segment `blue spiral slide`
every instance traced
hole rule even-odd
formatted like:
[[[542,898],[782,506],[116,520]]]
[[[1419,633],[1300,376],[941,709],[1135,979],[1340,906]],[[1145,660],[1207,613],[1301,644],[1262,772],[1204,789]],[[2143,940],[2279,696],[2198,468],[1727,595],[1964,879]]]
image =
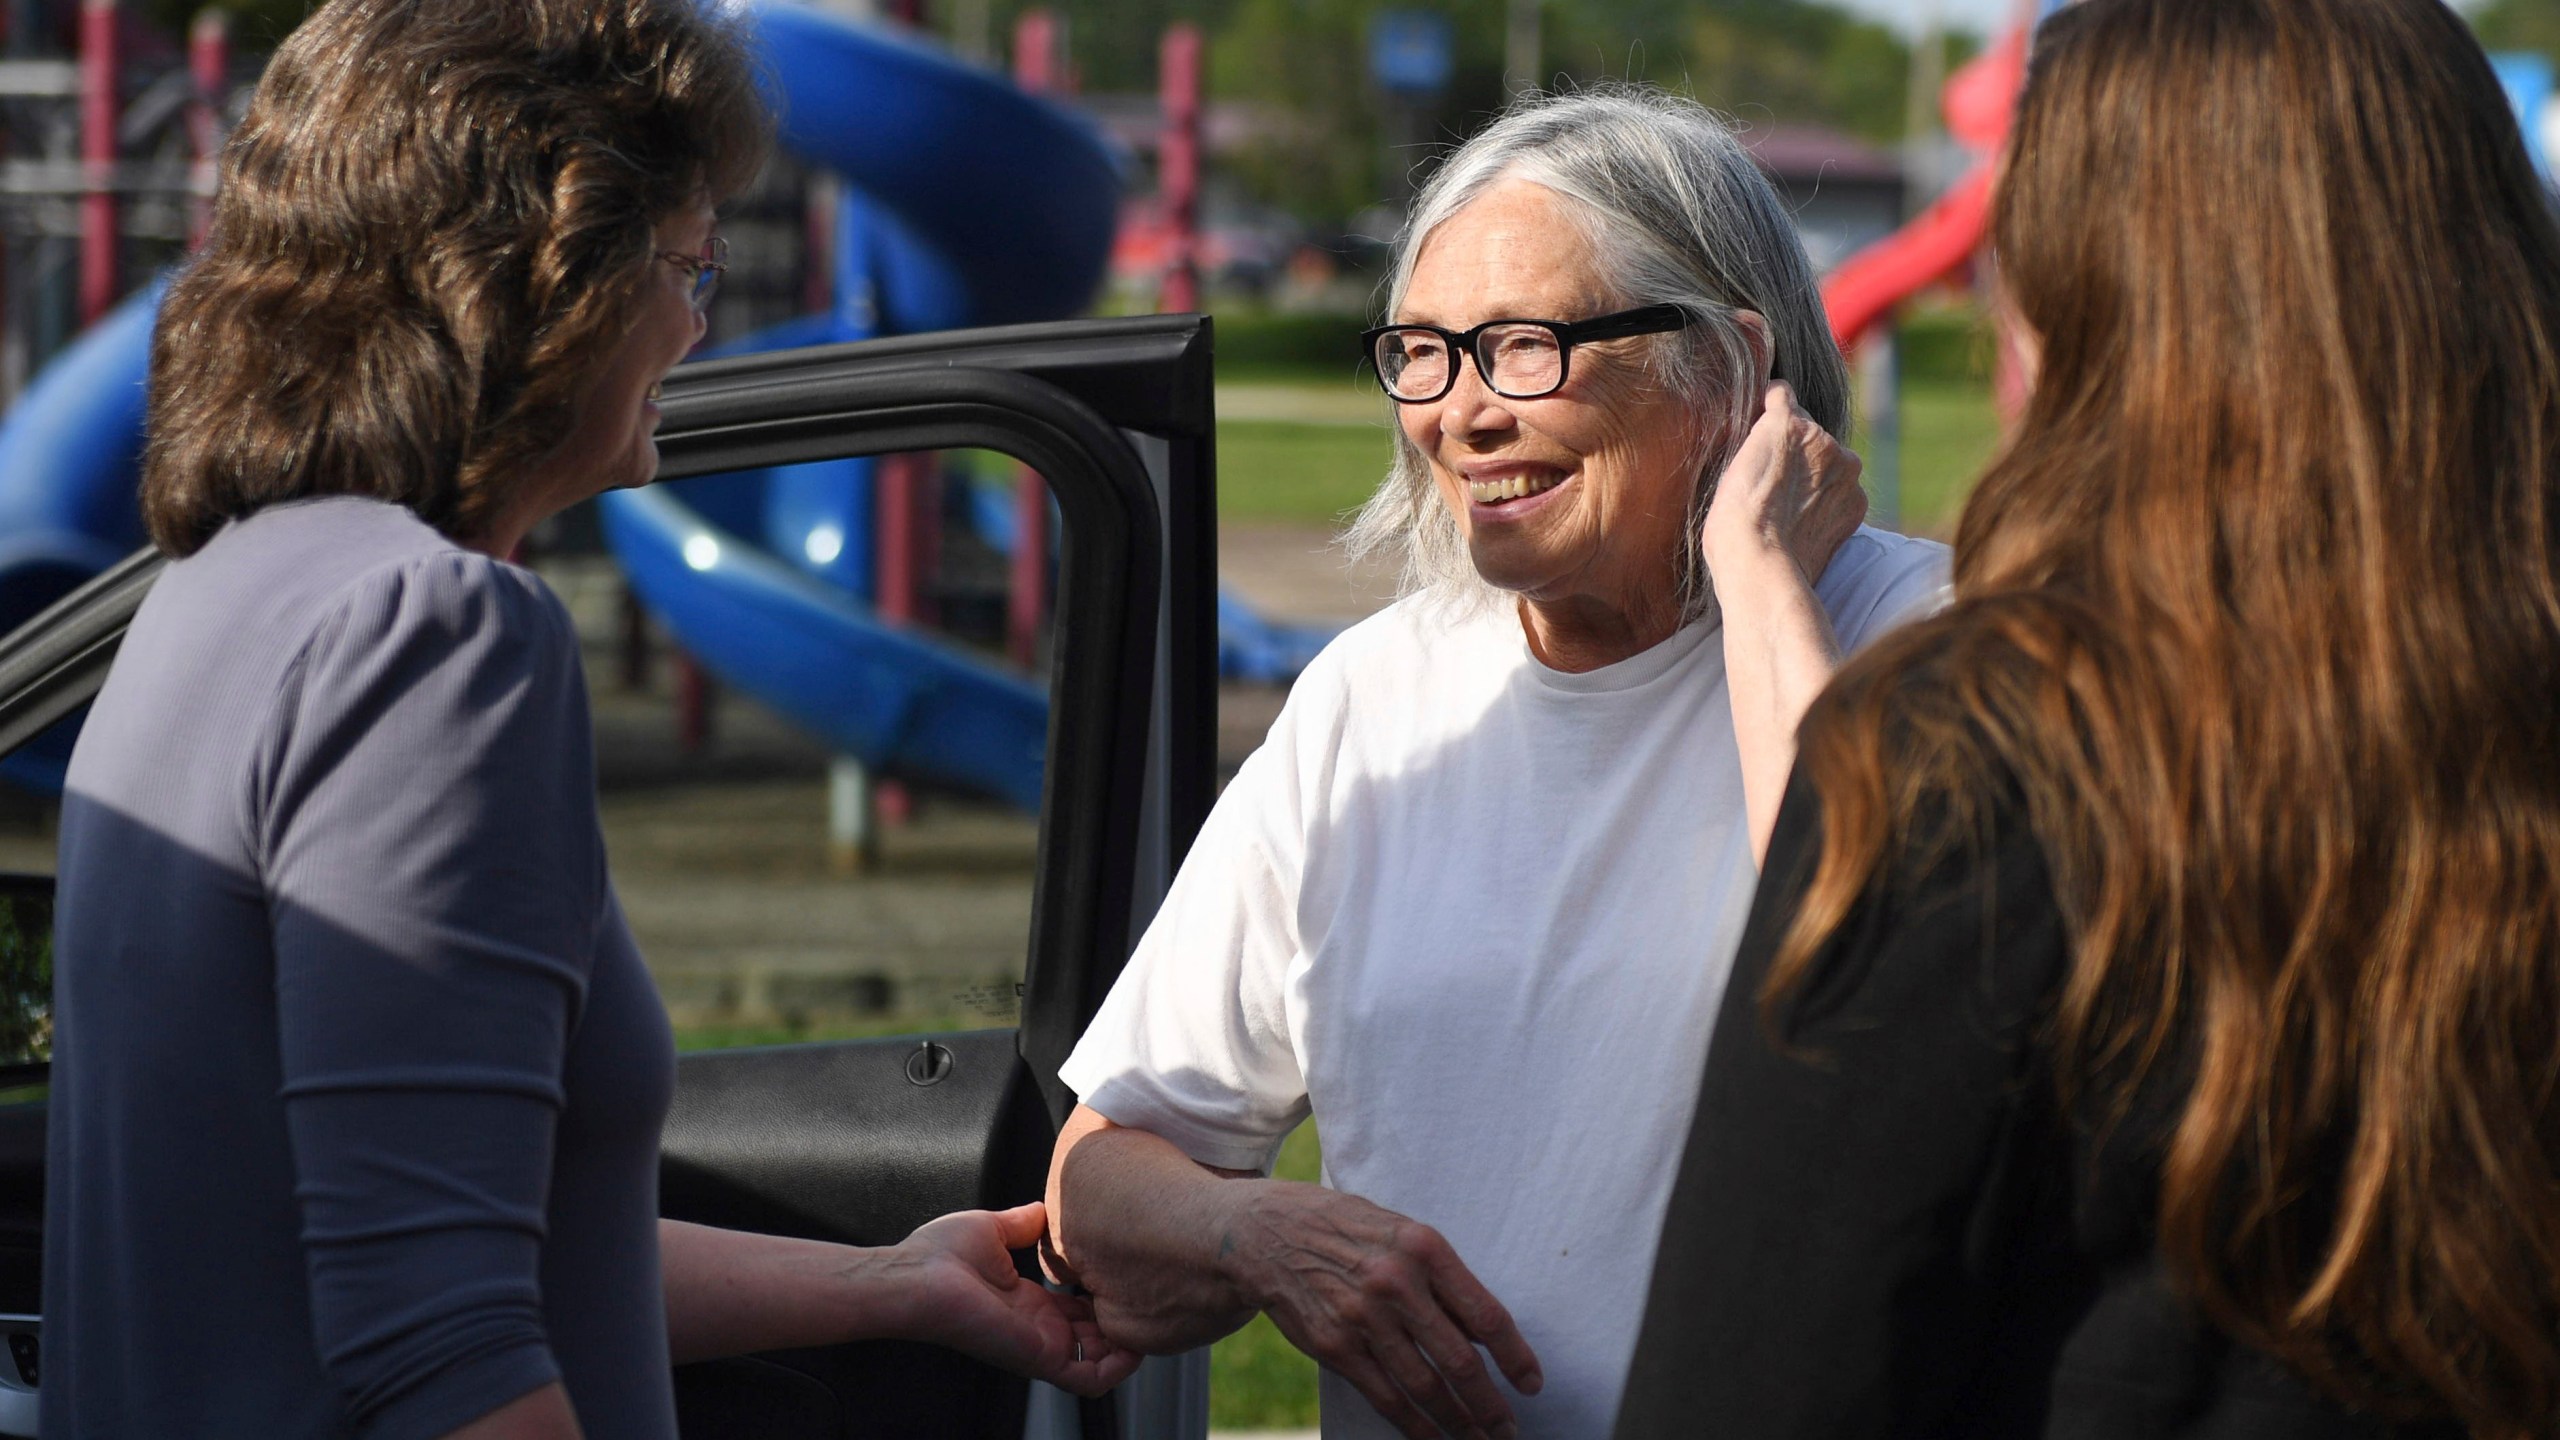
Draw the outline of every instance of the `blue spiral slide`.
[[[785,148],[846,181],[834,252],[836,306],[730,348],[734,352],[959,327],[1065,318],[1083,310],[1106,272],[1120,179],[1107,143],[1083,118],[914,41],[783,0],[752,6],[759,61],[773,88]],[[613,493],[603,503],[607,535],[636,592],[710,670],[877,771],[950,784],[1036,810],[1046,729],[1047,693],[1027,675],[878,619],[870,609],[870,463],[843,461]],[[0,428],[0,631],[13,626],[145,542],[135,504],[149,340],[162,289],[153,286],[80,337],[31,386]],[[36,789],[59,789],[73,731],[68,724],[0,765],[0,775]]]
[[[1078,115],[889,31],[844,22],[799,5],[771,3],[757,9],[756,24],[787,150],[842,177],[846,194],[837,216],[832,313],[804,318],[729,348],[729,353],[964,327],[1062,319],[1084,311],[1105,273],[1116,220],[1119,174],[1103,138]],[[853,459],[675,483],[603,497],[606,533],[634,589],[689,650],[714,672],[874,770],[955,785],[1037,810],[1047,722],[1047,693],[1029,677],[877,618],[871,611],[871,462]]]

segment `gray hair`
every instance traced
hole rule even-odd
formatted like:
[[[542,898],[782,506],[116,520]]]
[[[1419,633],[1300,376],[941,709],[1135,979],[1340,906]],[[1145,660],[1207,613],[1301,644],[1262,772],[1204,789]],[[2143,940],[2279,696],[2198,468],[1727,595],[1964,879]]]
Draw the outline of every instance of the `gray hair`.
[[[1699,537],[1716,478],[1742,440],[1756,385],[1751,346],[1735,311],[1754,311],[1766,321],[1775,377],[1791,383],[1808,414],[1834,435],[1846,435],[1849,381],[1808,260],[1785,207],[1729,124],[1696,102],[1646,86],[1616,85],[1576,93],[1526,96],[1443,160],[1418,196],[1397,244],[1388,287],[1388,319],[1401,307],[1419,251],[1432,232],[1501,180],[1524,179],[1562,196],[1592,246],[1603,284],[1621,306],[1675,303],[1694,318],[1688,329],[1649,341],[1654,380],[1677,394],[1705,397],[1695,487],[1678,576],[1683,623],[1713,609]],[[1343,543],[1355,559],[1401,562],[1403,594],[1428,593],[1464,610],[1504,598],[1474,568],[1456,521],[1437,499],[1427,460],[1397,426],[1393,467],[1345,532]]]

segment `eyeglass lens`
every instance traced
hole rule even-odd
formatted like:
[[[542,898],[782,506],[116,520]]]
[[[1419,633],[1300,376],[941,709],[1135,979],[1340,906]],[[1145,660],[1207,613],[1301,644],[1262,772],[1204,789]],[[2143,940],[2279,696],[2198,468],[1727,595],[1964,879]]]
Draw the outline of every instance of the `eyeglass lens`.
[[[1558,388],[1563,377],[1563,351],[1554,332],[1535,324],[1493,326],[1478,337],[1473,355],[1483,376],[1496,392],[1511,398],[1533,398]],[[1391,393],[1402,399],[1434,400],[1453,385],[1451,346],[1438,332],[1421,329],[1396,329],[1377,337],[1375,358],[1377,369]]]
[[[692,303],[697,310],[707,309],[718,288],[725,266],[727,247],[724,239],[716,237],[706,242],[696,259],[698,263],[693,280]]]

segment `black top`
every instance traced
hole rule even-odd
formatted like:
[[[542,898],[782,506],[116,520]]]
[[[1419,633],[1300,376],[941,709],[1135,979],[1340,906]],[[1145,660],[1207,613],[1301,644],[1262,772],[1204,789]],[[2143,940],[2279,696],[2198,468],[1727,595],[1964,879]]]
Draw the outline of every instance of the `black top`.
[[[2067,1440],[2324,1440],[2461,1435],[2458,1427],[2398,1427],[2349,1413],[2264,1357],[2209,1328],[2171,1289],[2151,1238],[2159,1146],[2176,1106],[2144,1106],[2103,1146],[2062,1117],[2041,1036],[2069,957],[2044,858],[2014,800],[1993,805],[1986,846],[1956,846],[1932,863],[1905,855],[1847,918],[1794,1002],[1784,1051],[1762,1024],[1758,991],[1821,853],[1818,803],[1800,777],[1787,794],[1717,1027],[1660,1251],[1617,1436],[1733,1439],[1946,1436]]]

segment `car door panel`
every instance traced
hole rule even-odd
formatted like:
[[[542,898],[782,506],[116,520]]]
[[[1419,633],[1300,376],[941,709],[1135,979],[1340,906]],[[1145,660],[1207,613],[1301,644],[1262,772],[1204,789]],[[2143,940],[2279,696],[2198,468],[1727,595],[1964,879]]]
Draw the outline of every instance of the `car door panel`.
[[[1005,1207],[1038,1198],[1054,1127],[1012,1029],[695,1054],[684,1057],[662,1149],[661,1211],[697,1223],[868,1246],[893,1244],[927,1221],[959,1209]],[[877,1342],[680,1367],[676,1375],[686,1440],[1021,1433],[1028,1384],[933,1346]]]
[[[46,1146],[45,1113],[41,1100],[24,1100],[0,1105],[0,1314],[36,1314],[40,1312],[41,1244],[43,1213],[42,1177]],[[19,1084],[31,1067],[9,1067],[19,1072]],[[12,1077],[0,1073],[0,1083]]]
[[[927,1220],[961,1209],[1005,1207],[1038,1198],[1054,1128],[1012,1030],[993,1030],[697,1054],[684,1057],[661,1156],[662,1213],[705,1224],[868,1246],[894,1244]],[[876,1342],[688,1365],[676,1371],[679,1411],[685,1440],[782,1440],[930,1435],[1021,1435],[1028,1384],[935,1346]]]

